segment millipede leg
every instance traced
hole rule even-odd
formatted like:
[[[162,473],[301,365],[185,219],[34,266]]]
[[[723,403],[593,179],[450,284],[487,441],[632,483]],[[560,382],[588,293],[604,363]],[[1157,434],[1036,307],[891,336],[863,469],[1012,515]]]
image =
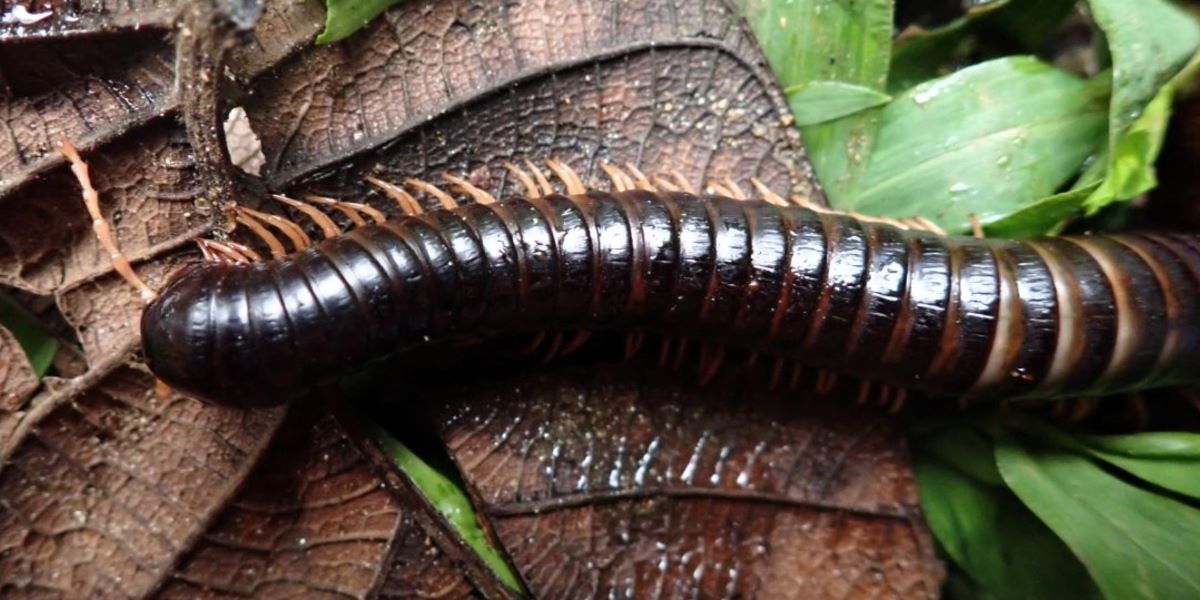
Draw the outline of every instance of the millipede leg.
[[[860,381],[858,391],[855,402],[858,405],[864,405],[868,399],[871,386],[870,382],[866,380]],[[886,385],[881,395],[881,396],[886,397],[887,392]]]
[[[485,205],[497,203],[497,199],[491,194],[486,191],[481,189],[462,178],[453,176],[447,173],[443,173],[441,177],[457,189],[474,199],[476,203]]]
[[[543,365],[550,363],[558,354],[562,346],[564,338],[563,332],[559,331],[556,331],[553,337],[546,354],[542,361]]]
[[[625,352],[624,356],[625,360],[630,360],[640,351],[645,339],[645,333],[643,332],[634,331],[626,334],[625,345]]]
[[[546,330],[542,330],[535,334],[530,343],[518,353],[522,356],[532,354],[541,344],[547,334]]]
[[[278,230],[291,241],[294,247],[298,250],[311,246],[311,240],[299,225],[285,218],[244,207],[236,207],[235,211],[251,219],[262,221]]]
[[[425,181],[413,178],[409,178],[405,180],[405,184],[417,189],[429,195],[437,200],[443,207],[450,208],[456,207],[457,203],[454,198],[441,189]]]
[[[653,192],[658,191],[654,183],[639,169],[631,163],[626,163],[625,166],[628,173],[632,174],[634,179],[633,184],[637,189]]]
[[[707,345],[701,349],[700,380],[700,385],[706,384],[714,378],[718,372],[723,362],[725,355],[725,348],[721,345]]]
[[[512,174],[521,184],[525,189],[525,195],[531,197],[536,197],[540,195],[538,187],[528,173],[513,163],[508,161],[503,161],[502,166]]]
[[[410,216],[424,212],[423,207],[418,203],[414,197],[401,187],[382,180],[372,176],[365,176],[364,180],[382,191],[390,198],[395,201],[403,213]]]
[[[240,255],[245,257],[248,262],[259,262],[263,260],[262,256],[253,249],[246,245],[230,240],[226,240],[220,243],[235,251]]]
[[[248,264],[253,261],[249,256],[242,254],[238,249],[226,244],[212,240],[203,240],[203,245],[207,246],[214,255],[222,257],[232,264]]]
[[[763,182],[756,178],[751,178],[751,183],[763,201],[781,207],[787,207],[788,203],[785,199],[767,187]]]
[[[635,188],[633,181],[627,174],[618,167],[603,162],[600,167],[608,176],[615,192],[624,192]]]
[[[672,169],[668,173],[678,187],[686,193],[696,195],[697,191],[695,188],[678,170]]]
[[[714,194],[729,197],[734,197],[734,192],[725,186],[723,183],[715,181],[709,181],[706,186],[709,191]]]
[[[344,201],[317,195],[306,195],[305,200],[312,203],[331,207],[345,215],[357,226],[365,226],[367,217],[376,224],[380,224],[386,221],[386,216],[375,208],[365,204],[354,202]]]
[[[585,193],[587,190],[578,173],[567,165],[553,158],[546,158],[545,163],[551,170],[563,183],[568,194],[576,195]]]
[[[674,359],[672,365],[672,369],[677,370],[681,368],[687,349],[687,338],[680,338],[676,350]]]
[[[651,179],[653,185],[658,188],[671,192],[680,192],[683,190],[673,182],[655,174]]]
[[[528,158],[524,158],[523,161],[530,172],[541,188],[541,192],[531,196],[535,198],[547,195],[554,194],[553,188],[543,172]]]
[[[906,388],[897,388],[889,411],[892,414],[898,414],[904,407],[908,392]]]
[[[591,331],[587,330],[580,330],[568,341],[564,345],[560,352],[560,356],[565,357],[579,350],[587,341],[591,336]]]
[[[166,383],[159,379],[155,378],[154,388],[156,396],[159,400],[164,400],[170,397],[172,390]]]
[[[224,262],[224,259],[218,258],[208,247],[206,243],[208,241],[201,238],[194,238],[193,240],[200,251],[203,258],[206,262]]]
[[[778,358],[774,361],[769,382],[769,389],[773,390],[778,389],[781,379],[783,370],[785,366],[785,360],[781,358]]]
[[[325,214],[310,204],[278,194],[275,194],[271,197],[280,202],[297,209],[314,221],[321,230],[326,239],[332,238],[342,234],[342,230]]]
[[[975,213],[968,214],[968,220],[970,224],[973,236],[977,239],[985,239],[985,234],[981,224]]]
[[[732,179],[727,176],[723,181],[727,189],[731,192],[730,197],[735,198],[733,199],[744,201],[749,199],[742,189]]]
[[[99,204],[99,194],[92,184],[87,163],[83,161],[77,150],[69,140],[62,139],[59,152],[69,161],[71,170],[81,187],[84,204],[92,220],[92,228],[100,244],[108,253],[110,262],[116,272],[138,291],[139,295],[144,302],[149,302],[156,297],[156,292],[147,285],[134,271],[128,259],[120,249],[107,220],[103,217]]]
[[[792,367],[788,385],[788,390],[795,390],[798,386],[801,380],[805,368],[800,363],[795,363]]]
[[[659,359],[659,367],[665,367],[669,359],[670,347],[670,337],[664,335],[660,344]]]
[[[261,239],[267,246],[274,258],[281,258],[286,256],[287,252],[282,242],[259,221],[248,215],[239,212],[235,212],[235,219],[237,223],[244,226]]]

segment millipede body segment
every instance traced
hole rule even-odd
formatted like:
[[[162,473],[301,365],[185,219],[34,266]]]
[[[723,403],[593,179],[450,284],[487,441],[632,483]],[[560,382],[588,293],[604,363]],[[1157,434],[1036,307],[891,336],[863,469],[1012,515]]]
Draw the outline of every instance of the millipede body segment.
[[[286,257],[247,264],[199,263],[179,271],[143,313],[142,330],[146,358],[154,373],[172,387],[212,400],[259,404],[283,401],[318,382],[355,371],[375,358],[447,336],[483,332],[519,333],[561,328],[649,331],[725,344],[928,393],[972,397],[1052,397],[1198,381],[1200,370],[1200,238],[1191,235],[1143,234],[1050,238],[1019,242],[942,236],[797,206],[665,190],[579,191],[465,205],[363,226]]]

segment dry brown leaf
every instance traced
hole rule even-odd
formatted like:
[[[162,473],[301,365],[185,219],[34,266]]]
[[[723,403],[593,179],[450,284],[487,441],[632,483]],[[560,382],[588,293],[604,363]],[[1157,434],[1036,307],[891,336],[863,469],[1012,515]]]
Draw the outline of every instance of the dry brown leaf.
[[[431,576],[440,585],[457,574],[443,567],[438,573],[429,573],[430,564],[412,562],[413,569],[384,570],[388,560],[397,553],[413,552],[404,545],[416,543],[418,553],[428,548],[413,521],[388,490],[380,486],[378,478],[332,417],[302,412],[289,419],[243,490],[235,497],[183,561],[159,595],[175,598],[361,597],[385,584],[420,589]]]
[[[0,96],[0,113],[14,135],[0,145],[6,178],[0,182],[0,282],[53,296],[83,345],[89,371],[73,379],[49,380],[41,393],[0,427],[0,594],[225,596],[288,595],[504,597],[508,595],[401,480],[374,455],[370,471],[338,420],[294,416],[278,439],[284,410],[240,411],[154,394],[153,379],[135,359],[140,301],[115,275],[91,233],[77,187],[55,150],[59,137],[70,136],[84,152],[119,240],[143,276],[157,286],[191,252],[189,238],[225,222],[210,204],[223,189],[210,168],[221,153],[195,146],[196,96],[223,83],[237,89],[222,110],[243,103],[267,151],[266,185],[273,191],[316,192],[365,200],[395,213],[389,202],[363,184],[361,176],[437,178],[444,170],[463,175],[497,195],[518,190],[499,162],[522,157],[562,159],[599,185],[599,162],[630,162],[650,171],[674,168],[693,181],[757,176],[775,189],[821,198],[784,102],[752,39],[724,3],[468,1],[400,3],[365,31],[338,45],[311,47],[324,15],[319,0],[273,0],[227,67],[176,86],[172,24],[184,2],[87,3],[87,15],[71,15],[76,3],[54,4],[54,21],[1,31],[0,62],[7,86]],[[667,478],[598,510],[589,488],[577,504],[538,517],[528,507],[564,496],[553,484],[537,488],[536,473],[516,486],[535,500],[505,496],[503,482],[466,468],[503,543],[535,592],[575,597],[590,588],[579,567],[611,559],[605,585],[621,590],[630,569],[652,568],[633,553],[604,555],[584,542],[639,524],[632,541],[669,540],[679,591],[719,591],[726,576],[713,569],[697,578],[681,558],[703,547],[748,567],[728,579],[735,588],[778,597],[799,579],[828,592],[926,593],[937,582],[923,530],[914,519],[911,477],[895,435],[877,431],[876,417],[816,412],[796,432],[829,428],[830,445],[862,432],[865,445],[844,454],[810,451],[811,469],[787,473],[801,484],[765,489],[769,502],[732,502],[718,485],[687,490],[702,495],[676,498],[682,485]],[[534,540],[571,552],[556,563],[539,558],[540,546],[522,541],[531,529],[558,522],[563,534]],[[563,440],[579,439],[599,424],[581,418],[558,429]],[[775,430],[759,416],[738,424],[745,440]],[[569,378],[542,386],[566,393],[592,384]],[[652,396],[687,388],[659,382],[641,389]],[[724,516],[681,537],[677,509],[689,526]],[[770,545],[769,561],[755,557],[755,542]],[[460,407],[487,401],[458,394]],[[878,475],[879,490],[864,483]]]
[[[902,431],[882,412],[853,404],[856,386],[844,385],[823,396],[814,392],[770,393],[736,379],[701,387],[656,366],[620,365],[487,383],[434,397],[434,410],[448,448],[532,593],[539,598],[624,597],[935,597],[942,577],[921,518]]]
[[[18,341],[8,330],[0,326],[0,437],[4,437],[2,424],[6,418],[6,414],[19,410],[38,386],[38,378]]]

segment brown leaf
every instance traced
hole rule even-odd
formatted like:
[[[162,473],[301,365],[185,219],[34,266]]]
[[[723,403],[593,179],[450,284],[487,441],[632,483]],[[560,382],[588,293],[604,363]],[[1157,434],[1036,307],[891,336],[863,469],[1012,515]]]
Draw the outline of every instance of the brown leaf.
[[[646,169],[677,168],[693,178],[758,175],[777,187],[820,199],[793,128],[784,125],[788,111],[749,34],[719,0],[679,5],[662,2],[616,3],[599,0],[548,5],[544,2],[484,3],[462,0],[434,4],[404,3],[344,43],[316,48],[289,60],[262,82],[247,112],[264,145],[267,179],[276,189],[337,164],[342,179],[323,191],[363,197],[367,190],[357,179],[367,171],[388,176],[433,176],[445,169],[474,175],[484,162],[493,188],[504,187],[498,158],[556,156],[589,175],[598,161],[630,161]],[[346,174],[345,156],[374,149],[353,162],[353,169]]]
[[[414,526],[391,494],[387,491],[332,417],[312,418],[312,414],[302,411],[288,420],[243,490],[228,506],[191,551],[162,590],[161,596],[187,598],[364,596],[379,585],[394,539],[405,537]],[[397,585],[418,585],[426,574],[393,573]]]
[[[170,565],[206,529],[216,507],[229,495],[255,463],[279,423],[280,409],[245,411],[219,408],[176,396],[160,399],[153,394],[151,377],[139,370],[121,366],[86,389],[70,403],[60,404],[23,435],[6,457],[0,476],[0,570],[4,575],[0,595],[19,590],[68,590],[79,596],[139,596],[153,589]],[[39,410],[36,401],[29,413]]]
[[[393,542],[396,548],[392,558],[392,562],[377,596],[383,599],[436,598],[448,600],[480,598],[465,577],[411,517],[406,516]]]
[[[0,437],[4,437],[3,432],[3,424],[7,418],[7,413],[11,413],[21,408],[38,386],[38,379],[24,351],[14,336],[4,327],[0,325]]]
[[[700,388],[658,368],[615,366],[586,371],[521,377],[446,394],[435,406],[446,444],[519,571],[538,598],[619,596],[860,597],[932,597],[938,593],[940,568],[919,515],[918,501],[901,431],[884,414],[852,404],[854,387],[838,388],[826,398],[813,392],[769,394],[742,381]]]
[[[234,49],[229,68],[237,78],[245,82],[270,68],[297,51],[310,46],[317,35],[324,27],[325,11],[323,0],[266,0],[262,14],[250,34],[248,43]]]
[[[116,273],[108,272],[60,291],[57,297],[61,314],[75,329],[89,363],[98,364],[140,337],[139,326],[144,303],[134,288]],[[159,288],[178,267],[197,258],[195,252],[188,250],[172,252],[137,266],[136,273],[152,287]]]
[[[0,40],[15,40],[53,37],[57,38],[118,32],[148,28],[169,28],[175,14],[177,0],[91,0],[85,3],[74,0],[51,0],[35,2],[7,2],[0,24]]]
[[[0,183],[0,281],[53,296],[81,339],[90,371],[70,380],[56,381],[0,428],[0,594],[143,595],[348,595],[475,597],[463,573],[485,594],[504,595],[477,574],[482,568],[432,524],[429,510],[387,476],[390,495],[331,418],[308,421],[297,415],[258,463],[283,418],[283,410],[240,412],[173,396],[163,400],[132,355],[140,304],[94,242],[77,189],[55,149],[63,134],[78,142],[90,164],[122,247],[155,285],[187,256],[189,238],[221,221],[204,211],[212,187],[210,151],[192,148],[181,110],[194,96],[176,97],[172,40],[164,35],[165,7],[175,2],[89,3],[99,9],[75,28],[66,27],[74,3],[54,4],[55,18],[42,33],[7,31],[24,42],[0,45],[1,105],[12,140],[0,142],[0,160],[10,165]],[[267,183],[272,189],[360,197],[385,207],[380,194],[367,191],[360,178],[369,173],[434,179],[445,170],[467,175],[497,193],[516,191],[500,160],[556,156],[593,178],[599,161],[627,162],[655,171],[673,167],[692,180],[756,176],[778,189],[821,199],[784,102],[753,41],[722,1],[637,3],[403,2],[348,42],[325,47],[308,46],[322,22],[321,0],[269,1],[261,23],[228,68],[207,81],[253,82],[234,100],[245,104],[267,151]],[[728,432],[741,450],[693,469],[736,464],[754,438],[776,440],[759,453],[807,462],[777,472],[757,458],[756,493],[675,477],[618,473],[618,492],[606,499],[597,487],[578,492],[562,483],[586,471],[540,480],[535,472],[515,482],[468,471],[497,532],[534,590],[552,595],[586,589],[569,579],[591,560],[612,590],[628,587],[624,573],[638,571],[650,582],[661,555],[671,556],[672,581],[684,591],[720,593],[724,587],[775,597],[797,582],[819,591],[926,594],[935,580],[924,530],[915,521],[910,475],[893,431],[878,421],[854,421],[837,412],[802,413],[796,422],[723,408],[709,412],[734,418]],[[549,416],[565,443],[605,424],[578,416],[573,426]],[[627,400],[663,396],[670,385],[627,380]],[[805,433],[818,450],[796,451],[778,440]],[[699,434],[681,423],[673,451]],[[599,389],[596,380],[568,381],[562,389]],[[198,78],[186,78],[179,94],[193,94]],[[658,553],[606,552],[618,546]]]

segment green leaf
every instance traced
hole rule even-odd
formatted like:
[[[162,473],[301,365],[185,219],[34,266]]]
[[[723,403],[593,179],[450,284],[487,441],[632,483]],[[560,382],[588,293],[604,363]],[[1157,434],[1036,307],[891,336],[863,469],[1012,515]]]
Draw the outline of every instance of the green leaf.
[[[815,81],[805,84],[801,84],[785,90],[796,123],[801,126],[813,125],[829,121],[887,103],[892,97],[867,87],[848,83],[833,81]]]
[[[929,435],[922,436],[913,443],[925,454],[941,461],[977,481],[992,486],[1004,486],[1003,481],[995,465],[992,448],[992,442],[980,431],[971,427],[952,425]]]
[[[401,470],[411,479],[431,505],[439,511],[470,547],[507,586],[516,591],[521,591],[522,587],[513,569],[499,551],[494,547],[478,521],[474,507],[467,495],[454,481],[428,464],[401,442],[379,427],[373,425],[371,429],[381,445]]]
[[[402,0],[326,0],[327,15],[325,28],[316,39],[317,44],[326,44],[341,40],[349,36],[361,28],[392,5]]]
[[[1131,199],[1156,185],[1152,164],[1160,149],[1169,113],[1173,89],[1169,82],[1179,74],[1200,48],[1200,25],[1189,15],[1166,0],[1089,0],[1095,22],[1104,33],[1113,61],[1112,97],[1109,112],[1108,146],[1110,150],[1107,180],[1085,203],[1090,215],[1111,203]]]
[[[932,78],[946,74],[967,58],[973,48],[975,33],[988,28],[999,28],[1022,43],[1027,50],[1033,50],[1051,34],[1076,3],[1076,0],[996,0],[980,4],[972,4],[963,16],[935,29],[928,30],[910,29],[903,32],[895,42],[889,77],[889,91],[897,93]]]
[[[827,0],[795,0],[788,2],[765,0],[742,0],[748,20],[775,74],[785,88],[795,88],[817,81],[847,83],[884,94],[890,60],[893,10],[892,0],[864,0],[852,2],[839,2]],[[802,128],[807,151],[827,195],[835,206],[843,199],[850,196],[866,166],[877,128],[878,109],[867,109],[836,120]]]
[[[1038,444],[1010,432],[996,431],[996,457],[999,470],[1012,491],[1065,542],[1082,562],[1106,597],[1115,599],[1136,598],[1197,598],[1200,594],[1200,509],[1146,489],[1113,475],[1091,460],[1067,450]]]
[[[25,353],[35,374],[40,378],[48,372],[57,353],[59,342],[42,325],[34,315],[6,294],[0,292],[0,325],[13,334]]]
[[[1084,568],[1065,545],[1008,490],[960,469],[956,465],[984,465],[998,477],[991,442],[969,427],[955,427],[936,436],[939,449],[930,453],[927,439],[915,446],[914,465],[924,514],[932,532],[945,552],[973,581],[986,596],[1000,599],[1071,598],[1095,597],[1097,593]],[[954,462],[945,461],[951,455]]]
[[[1148,432],[1128,435],[1079,437],[1079,441],[1088,453],[1150,483],[1181,494],[1200,499],[1200,434],[1187,432]]]
[[[1109,159],[1107,175],[1099,187],[1083,202],[1089,213],[1093,214],[1108,204],[1133,198],[1148,191],[1157,185],[1154,163],[1160,153],[1169,120],[1175,87],[1167,84],[1146,107],[1143,113],[1115,143]]]
[[[991,237],[1010,238],[1026,238],[1055,233],[1057,228],[1067,219],[1078,213],[1084,202],[1100,187],[1100,183],[1092,183],[1081,187],[1046,197],[998,218],[985,226],[986,233]]]
[[[836,208],[873,215],[903,217],[919,214],[931,219],[953,234],[970,231],[969,215],[974,214],[986,225],[1050,195],[1074,176],[1084,162],[1102,143],[1105,124],[1105,101],[1102,86],[1080,79],[1030,57],[1010,57],[979,64],[909,90],[881,109],[881,124],[869,166],[856,195]]]
[[[1200,48],[1200,27],[1192,17],[1166,0],[1089,0],[1093,16],[1098,27],[1105,33],[1113,62],[1113,89],[1110,110],[1109,144],[1114,147],[1126,128],[1141,115],[1143,109],[1186,64]]]

